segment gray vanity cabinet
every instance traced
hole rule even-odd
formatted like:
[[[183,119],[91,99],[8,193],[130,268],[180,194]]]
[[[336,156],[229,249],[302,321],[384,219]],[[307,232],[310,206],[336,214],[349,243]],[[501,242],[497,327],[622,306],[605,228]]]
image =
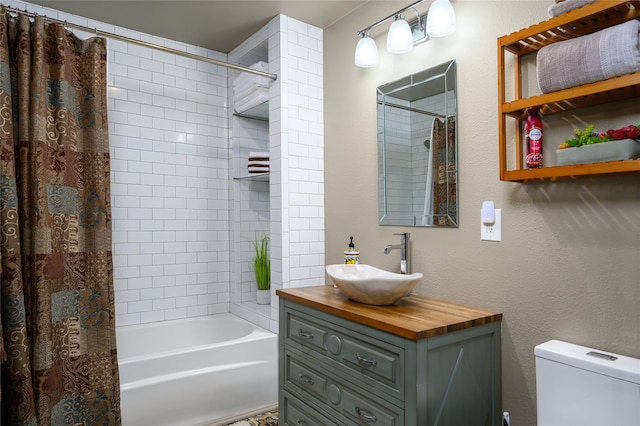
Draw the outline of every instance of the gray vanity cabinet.
[[[371,306],[350,301],[330,285],[277,291],[280,298],[279,371],[279,413],[281,425],[379,425],[383,426],[468,425],[499,425],[501,421],[500,328],[502,315],[412,295],[393,306]]]

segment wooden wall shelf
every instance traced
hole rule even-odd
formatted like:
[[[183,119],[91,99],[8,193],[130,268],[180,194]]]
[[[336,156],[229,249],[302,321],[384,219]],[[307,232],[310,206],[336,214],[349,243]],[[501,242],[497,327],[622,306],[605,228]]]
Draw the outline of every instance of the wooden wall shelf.
[[[640,19],[640,1],[625,1],[597,0],[596,2],[542,22],[508,35],[498,38],[499,146],[500,179],[506,181],[525,182],[535,180],[549,180],[618,174],[640,173],[640,160],[630,160],[566,166],[548,166],[537,169],[525,169],[523,162],[523,136],[522,132],[526,108],[533,106],[542,106],[541,112],[545,115],[628,99],[640,97],[640,72],[629,74],[579,86],[526,98],[522,98],[522,56],[536,52],[544,46],[595,32],[634,19]],[[515,129],[515,169],[507,169],[507,118]],[[506,57],[513,54],[514,68],[514,99],[506,100]]]

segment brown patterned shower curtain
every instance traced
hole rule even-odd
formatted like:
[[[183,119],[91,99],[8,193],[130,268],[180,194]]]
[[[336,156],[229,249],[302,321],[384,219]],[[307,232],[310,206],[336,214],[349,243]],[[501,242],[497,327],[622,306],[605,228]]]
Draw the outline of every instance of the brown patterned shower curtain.
[[[11,16],[0,4],[0,233],[1,277],[0,310],[2,331],[0,341],[2,425],[119,425],[120,421],[118,368],[117,364],[111,238],[110,175],[107,118],[106,67],[106,42],[99,37],[81,41],[59,24],[45,24],[43,17],[35,17],[33,24],[26,15]]]
[[[456,199],[457,180],[455,130],[455,117],[450,117],[443,121],[438,118],[434,119],[431,145],[434,150],[433,161],[433,181],[434,189],[433,193],[434,203],[433,211],[434,215],[434,224],[441,226],[453,226],[457,225],[450,219],[457,216],[457,203],[451,201]]]

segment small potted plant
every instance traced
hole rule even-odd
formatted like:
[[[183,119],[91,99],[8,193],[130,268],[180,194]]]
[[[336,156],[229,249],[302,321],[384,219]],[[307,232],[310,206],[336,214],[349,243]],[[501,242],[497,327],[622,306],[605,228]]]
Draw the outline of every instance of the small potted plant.
[[[268,237],[264,234],[261,238],[256,237],[253,243],[255,251],[255,258],[253,261],[253,266],[255,274],[257,287],[257,304],[270,304],[270,261],[268,257]]]
[[[581,164],[630,159],[638,158],[640,155],[640,125],[637,126],[632,124],[619,129],[611,129],[605,132],[594,132],[594,125],[590,125],[583,131],[578,129],[574,129],[575,138],[567,140],[559,146],[556,152],[558,165]]]

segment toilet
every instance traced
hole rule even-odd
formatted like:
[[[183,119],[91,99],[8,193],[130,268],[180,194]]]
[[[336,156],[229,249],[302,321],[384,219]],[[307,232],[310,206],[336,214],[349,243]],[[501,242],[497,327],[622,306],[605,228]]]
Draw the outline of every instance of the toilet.
[[[552,340],[535,347],[538,426],[640,426],[640,360],[557,340]]]

